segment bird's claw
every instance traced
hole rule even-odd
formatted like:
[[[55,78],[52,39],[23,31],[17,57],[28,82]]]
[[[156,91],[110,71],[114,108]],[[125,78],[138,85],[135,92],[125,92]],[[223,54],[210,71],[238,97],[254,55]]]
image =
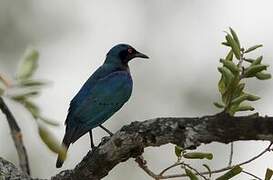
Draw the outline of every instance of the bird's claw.
[[[111,136],[106,136],[101,139],[101,144],[104,144],[110,140]]]

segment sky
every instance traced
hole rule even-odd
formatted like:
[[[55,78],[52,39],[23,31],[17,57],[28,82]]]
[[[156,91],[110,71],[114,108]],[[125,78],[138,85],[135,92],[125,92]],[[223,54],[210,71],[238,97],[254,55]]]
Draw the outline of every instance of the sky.
[[[116,0],[104,1],[92,0],[88,1],[80,0],[76,1],[54,0],[43,1],[27,0],[16,1],[0,0],[0,72],[9,77],[14,77],[18,63],[26,47],[35,47],[40,53],[39,68],[35,76],[38,79],[45,79],[52,82],[36,100],[45,115],[61,123],[61,127],[49,127],[60,142],[64,133],[63,123],[65,119],[70,101],[85,81],[104,60],[106,54],[111,47],[119,43],[127,43],[149,56],[149,60],[136,59],[130,63],[130,67],[134,82],[134,87],[132,96],[128,103],[104,125],[114,132],[120,129],[124,125],[137,120],[141,121],[157,117],[167,117],[171,116],[192,117],[213,114],[219,111],[211,104],[219,99],[217,84],[220,76],[217,70],[219,59],[227,54],[227,48],[221,45],[228,27],[233,27],[239,35],[241,41],[246,47],[261,43],[265,46],[252,56],[263,54],[266,63],[272,66],[273,52],[273,26],[271,22],[273,18],[272,2],[264,0],[202,0],[172,0],[168,1],[160,0]],[[22,129],[24,139],[29,155],[31,169],[34,177],[47,178],[61,170],[55,168],[56,155],[49,151],[39,138],[36,124],[29,114],[20,106],[11,101],[7,101]],[[173,145],[166,145],[161,147],[145,149],[144,156],[153,170],[157,172],[166,167],[176,160]],[[272,104],[271,100],[273,87],[272,81],[261,82],[250,81],[247,89],[263,98],[253,105],[261,115],[272,115]],[[137,165],[133,159],[116,166],[104,180],[122,180],[130,176],[131,180],[150,179]],[[0,156],[18,164],[16,153],[5,118],[0,113]],[[264,149],[269,142],[256,142],[235,142],[234,162],[241,162],[257,154]],[[198,150],[214,153],[214,160],[205,162],[210,164],[212,168],[223,167],[228,163],[229,146],[217,143],[202,145]],[[71,169],[82,159],[89,149],[89,137],[85,136],[70,147],[68,157],[62,169]],[[268,155],[250,165],[245,166],[247,170],[254,172],[262,178],[267,167],[273,167],[272,156]],[[102,137],[108,135],[99,129],[95,129],[95,144],[99,143]],[[233,179],[250,179],[244,175]]]

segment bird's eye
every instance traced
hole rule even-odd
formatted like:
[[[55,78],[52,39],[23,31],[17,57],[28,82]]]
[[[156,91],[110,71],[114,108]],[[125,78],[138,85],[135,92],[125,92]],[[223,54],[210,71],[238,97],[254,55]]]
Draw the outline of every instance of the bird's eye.
[[[127,50],[129,54],[133,53],[133,49],[132,48],[128,48],[128,50]]]

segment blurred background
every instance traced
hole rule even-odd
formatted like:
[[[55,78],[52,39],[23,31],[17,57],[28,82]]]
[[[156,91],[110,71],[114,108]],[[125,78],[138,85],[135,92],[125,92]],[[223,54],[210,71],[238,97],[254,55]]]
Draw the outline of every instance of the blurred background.
[[[41,108],[43,114],[60,122],[61,126],[49,128],[61,142],[64,132],[63,123],[65,119],[70,101],[85,81],[104,60],[106,54],[110,48],[118,43],[124,42],[130,44],[140,51],[150,56],[149,60],[135,59],[130,65],[134,83],[134,88],[132,96],[129,102],[104,125],[114,132],[118,130],[124,125],[134,121],[166,116],[200,116],[219,112],[212,103],[220,98],[217,85],[220,76],[217,70],[220,58],[227,54],[227,48],[220,44],[224,39],[224,31],[230,26],[234,28],[239,36],[242,44],[248,47],[260,43],[265,46],[254,55],[264,54],[264,61],[272,67],[273,53],[273,21],[272,1],[260,0],[206,0],[202,1],[192,0],[174,0],[170,1],[158,0],[137,0],[88,1],[80,0],[76,1],[54,0],[41,1],[29,0],[12,1],[8,0],[0,0],[0,72],[9,77],[14,77],[19,60],[25,49],[30,46],[34,47],[40,51],[39,69],[34,77],[49,80],[53,83],[44,89],[42,95],[35,100]],[[42,143],[38,135],[37,126],[30,115],[19,105],[11,101],[7,102],[22,129],[25,143],[29,156],[32,173],[34,177],[47,178],[59,172],[55,167],[56,156]],[[254,80],[248,86],[249,91],[263,98],[253,105],[262,115],[273,115],[272,108],[273,87],[272,80],[259,82]],[[173,145],[166,145],[161,147],[145,149],[144,157],[148,162],[149,167],[156,172],[176,161]],[[137,165],[132,159],[115,167],[104,180],[123,180],[130,178],[131,180],[150,179]],[[0,156],[18,164],[16,152],[5,117],[0,112]],[[227,166],[230,146],[216,143],[206,145],[202,145],[198,150],[214,153],[214,159],[210,161],[201,161],[210,165],[212,169]],[[244,161],[257,154],[267,146],[269,142],[258,142],[235,142],[234,163]],[[86,135],[70,147],[68,157],[62,169],[71,169],[83,158],[89,149],[89,136]],[[267,167],[273,168],[273,156],[269,154],[244,167],[245,169],[263,178]],[[99,129],[95,129],[95,143],[99,143],[101,138],[107,134]],[[251,176],[241,175],[233,179],[251,179]]]

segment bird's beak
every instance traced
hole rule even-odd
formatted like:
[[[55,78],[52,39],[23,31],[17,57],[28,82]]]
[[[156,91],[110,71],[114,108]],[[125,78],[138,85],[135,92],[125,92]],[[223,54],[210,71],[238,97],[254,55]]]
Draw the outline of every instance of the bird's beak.
[[[142,53],[138,52],[137,51],[134,55],[134,57],[145,58],[145,59],[149,59],[150,58],[146,55]]]

